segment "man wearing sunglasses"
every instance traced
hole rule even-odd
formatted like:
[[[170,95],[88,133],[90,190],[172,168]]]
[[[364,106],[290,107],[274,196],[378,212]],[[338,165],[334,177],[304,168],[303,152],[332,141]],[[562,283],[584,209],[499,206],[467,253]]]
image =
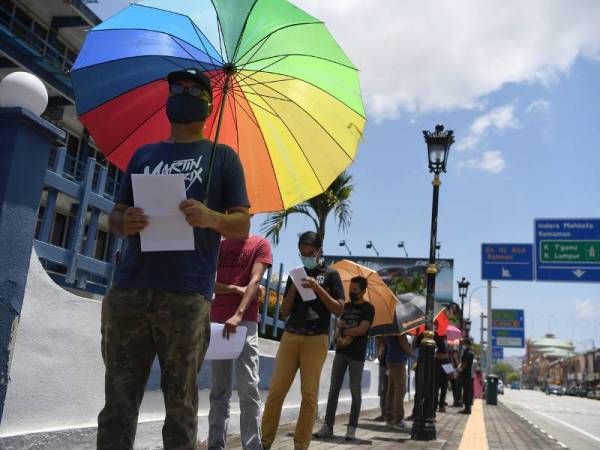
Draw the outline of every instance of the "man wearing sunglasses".
[[[115,208],[110,216],[110,231],[128,240],[124,256],[116,268],[113,287],[103,301],[101,326],[102,336],[102,355],[106,366],[105,387],[105,405],[98,419],[98,449],[128,450],[133,448],[139,409],[150,370],[156,355],[159,359],[166,414],[163,429],[163,441],[165,450],[192,449],[196,448],[198,397],[196,380],[207,349],[210,333],[209,311],[215,283],[219,245],[222,236],[234,239],[246,239],[249,231],[249,207],[243,170],[237,154],[225,145],[217,145],[209,195],[205,200],[207,174],[213,144],[204,134],[205,123],[213,111],[211,81],[198,69],[188,69],[168,74],[168,95],[165,112],[170,124],[171,134],[167,141],[143,146],[133,156],[123,177]],[[188,223],[194,229],[195,251],[141,252],[139,233],[154,219],[134,206],[131,182],[131,174],[183,174],[186,181],[187,200],[179,206]]]

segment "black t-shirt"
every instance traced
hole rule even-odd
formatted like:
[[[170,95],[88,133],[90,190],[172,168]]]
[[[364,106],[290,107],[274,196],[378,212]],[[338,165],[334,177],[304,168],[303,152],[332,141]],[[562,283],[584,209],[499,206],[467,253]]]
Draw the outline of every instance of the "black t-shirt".
[[[345,308],[341,318],[344,323],[344,328],[353,328],[359,325],[363,321],[367,321],[372,324],[375,312],[374,308],[370,303],[366,302],[359,304],[355,304],[351,302],[345,304]],[[368,342],[368,330],[363,336],[354,336],[352,341],[348,346],[336,350],[336,352],[344,355],[352,359],[364,362],[366,353],[366,349]]]
[[[474,358],[474,352],[470,349],[465,349],[463,353],[461,361],[462,367],[462,376],[468,379],[472,377],[472,370]]]
[[[198,292],[210,300],[213,294],[221,235],[213,229],[194,227],[195,251],[153,251],[141,252],[140,234],[129,236],[125,253],[122,262],[115,267],[114,286],[121,288],[153,288],[177,291],[187,291]],[[131,178],[132,174],[180,174],[184,176],[187,198],[202,201],[205,195],[208,169],[213,143],[208,140],[189,143],[175,143],[163,142],[144,146],[135,153],[130,162],[127,171],[123,174],[120,191],[116,202],[133,207],[134,201]],[[208,206],[215,211],[223,212],[232,207],[249,206],[243,169],[238,155],[227,145],[218,145],[216,150]],[[152,212],[146,211],[150,216],[150,222],[160,219],[152,216]]]
[[[286,331],[296,334],[305,335],[311,335],[328,334],[331,314],[321,299],[317,296],[316,300],[308,301],[304,301],[298,292],[296,294],[291,312],[286,324]],[[339,274],[336,270],[322,264],[311,270],[306,270],[307,276],[315,278],[320,285],[335,299],[345,299],[342,281]],[[289,276],[288,278],[285,290],[286,295],[293,284],[293,282]]]

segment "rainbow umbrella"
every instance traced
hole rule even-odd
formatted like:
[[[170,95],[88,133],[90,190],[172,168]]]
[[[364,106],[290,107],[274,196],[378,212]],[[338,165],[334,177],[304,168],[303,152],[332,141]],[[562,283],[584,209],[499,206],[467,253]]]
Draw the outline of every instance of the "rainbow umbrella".
[[[366,122],[357,70],[330,34],[323,23],[284,0],[144,0],[130,6],[90,31],[72,71],[77,111],[82,122],[107,158],[121,169],[125,168],[136,149],[145,144],[166,139],[170,129],[165,110],[168,93],[166,75],[172,71],[192,67],[202,70],[211,78],[214,92],[214,113],[206,124],[206,134],[214,140],[231,146],[239,155],[244,167],[253,212],[266,212],[282,210],[322,193],[353,160]]]

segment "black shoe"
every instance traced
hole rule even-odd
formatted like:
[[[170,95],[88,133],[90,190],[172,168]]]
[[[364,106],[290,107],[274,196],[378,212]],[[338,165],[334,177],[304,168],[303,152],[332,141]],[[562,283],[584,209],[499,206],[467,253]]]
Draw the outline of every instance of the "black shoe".
[[[471,414],[471,411],[469,410],[463,410],[459,411],[460,414],[464,414],[469,415]]]
[[[382,415],[380,415],[376,417],[371,420],[379,422],[383,422],[385,421],[385,417]]]
[[[446,412],[446,408],[444,407],[440,407],[438,411],[442,413],[445,413]]]
[[[404,420],[410,421],[414,421],[415,419],[414,415],[411,414],[411,415],[405,418]]]

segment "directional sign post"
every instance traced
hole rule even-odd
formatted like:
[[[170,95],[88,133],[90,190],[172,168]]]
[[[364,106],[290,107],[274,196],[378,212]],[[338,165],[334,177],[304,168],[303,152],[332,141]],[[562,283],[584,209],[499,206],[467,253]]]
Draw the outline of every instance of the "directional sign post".
[[[523,329],[517,329],[513,330],[507,329],[492,329],[492,349],[495,347],[523,348],[524,348],[525,338]]]
[[[484,243],[482,246],[482,280],[533,281],[533,248],[532,244],[513,244]]]
[[[534,226],[535,230],[536,264],[536,277],[538,281],[600,282],[600,219],[537,219]]]
[[[491,333],[492,352],[495,347],[524,348],[525,344],[524,321],[524,310],[506,309],[492,309]]]
[[[493,347],[492,350],[492,359],[496,361],[504,359],[504,348],[502,347]]]
[[[512,329],[524,329],[524,310],[506,309],[494,309],[492,312],[492,328],[497,329],[501,329],[505,328]]]

